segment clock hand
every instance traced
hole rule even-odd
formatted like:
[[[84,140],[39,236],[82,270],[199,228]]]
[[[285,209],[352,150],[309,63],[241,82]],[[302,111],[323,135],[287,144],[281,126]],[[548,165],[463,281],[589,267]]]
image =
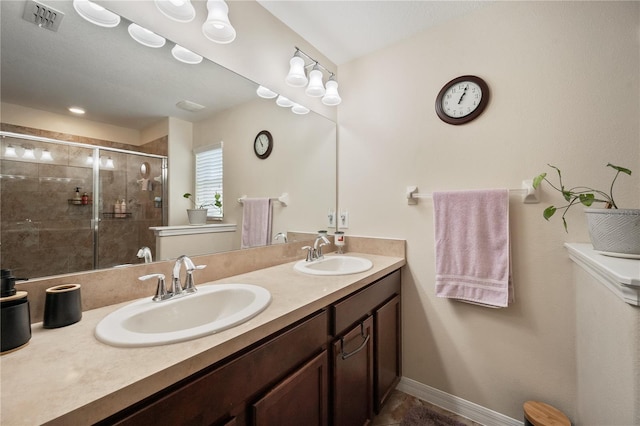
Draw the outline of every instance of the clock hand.
[[[458,102],[458,104],[460,104],[466,93],[468,88],[468,85],[467,85],[464,90]]]

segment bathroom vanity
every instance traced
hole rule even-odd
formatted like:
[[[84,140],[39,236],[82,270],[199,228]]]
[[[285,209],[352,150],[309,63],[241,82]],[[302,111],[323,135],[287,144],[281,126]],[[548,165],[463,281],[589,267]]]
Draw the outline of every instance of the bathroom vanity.
[[[44,330],[39,323],[33,325],[34,336],[27,347],[2,357],[2,424],[150,424],[154,422],[166,424],[266,425],[279,424],[365,424],[382,405],[400,377],[400,268],[406,263],[404,258],[357,253],[373,262],[373,268],[363,273],[329,277],[305,275],[294,270],[292,262],[226,278],[218,283],[245,283],[263,286],[272,293],[272,301],[265,311],[243,324],[216,334],[181,343],[143,348],[118,348],[99,343],[92,334],[96,324],[106,315],[130,302],[85,311],[81,323],[55,330]]]

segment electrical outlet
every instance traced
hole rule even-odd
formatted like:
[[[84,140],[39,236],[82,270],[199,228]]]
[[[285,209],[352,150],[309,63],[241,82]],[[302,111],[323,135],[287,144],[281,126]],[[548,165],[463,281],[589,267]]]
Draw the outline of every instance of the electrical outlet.
[[[340,212],[338,219],[338,229],[347,229],[349,226],[349,215],[347,210],[344,210]]]
[[[336,226],[336,213],[334,209],[330,209],[328,210],[327,219],[327,226],[330,228],[335,228]]]

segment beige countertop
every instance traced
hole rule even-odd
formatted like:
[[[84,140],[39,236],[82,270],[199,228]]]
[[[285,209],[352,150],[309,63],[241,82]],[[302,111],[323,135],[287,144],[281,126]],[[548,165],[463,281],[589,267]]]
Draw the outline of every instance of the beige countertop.
[[[355,291],[405,265],[405,258],[356,253],[352,254],[372,260],[373,268],[363,273],[343,276],[310,276],[293,270],[293,262],[201,284],[230,283],[242,283],[259,285],[271,291],[272,301],[265,311],[243,324],[222,332],[186,342],[160,346],[137,348],[119,348],[100,343],[94,336],[94,328],[105,315],[131,302],[126,302],[83,312],[83,319],[75,324],[57,329],[44,329],[41,322],[32,325],[32,337],[28,346],[0,357],[0,424],[7,426],[44,424],[89,424],[106,417],[214,363]]]

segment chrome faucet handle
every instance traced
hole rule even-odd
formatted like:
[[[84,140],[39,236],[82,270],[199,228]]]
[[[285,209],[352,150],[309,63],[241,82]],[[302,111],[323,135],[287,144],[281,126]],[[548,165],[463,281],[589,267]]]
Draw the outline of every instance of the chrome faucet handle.
[[[165,284],[165,274],[148,274],[150,275],[145,275],[138,278],[141,282],[153,278],[158,278],[156,293],[152,300],[155,302],[163,301],[173,296],[167,292]]]
[[[196,289],[193,277],[193,272],[196,270],[200,270],[206,268],[206,265],[197,265],[192,268],[188,268],[187,271],[184,289],[182,290],[186,293],[193,293],[197,292],[197,287]]]
[[[307,262],[313,261],[315,256],[315,250],[313,247],[309,246],[305,246],[301,248],[303,250],[307,250],[307,254],[306,259]]]

